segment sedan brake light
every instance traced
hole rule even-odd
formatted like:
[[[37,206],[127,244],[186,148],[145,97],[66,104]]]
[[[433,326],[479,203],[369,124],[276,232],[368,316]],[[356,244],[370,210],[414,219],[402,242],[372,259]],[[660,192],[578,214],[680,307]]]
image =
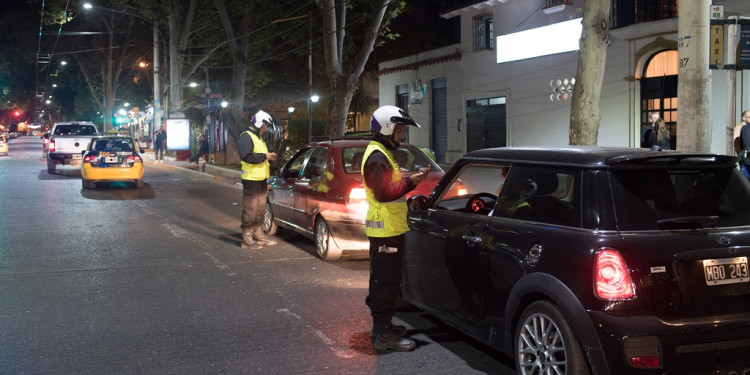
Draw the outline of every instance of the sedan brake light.
[[[133,163],[137,162],[142,163],[142,160],[140,156],[136,155],[130,155],[129,157],[128,155],[126,162],[129,163]]]
[[[97,162],[98,157],[94,155],[86,155],[84,158],[83,162],[89,163],[93,163]]]
[[[598,298],[606,300],[620,300],[632,298],[634,295],[634,287],[626,264],[619,252],[613,249],[603,249],[598,252],[596,256],[595,269],[595,291]]]
[[[347,207],[350,213],[363,219],[366,215],[369,206],[366,195],[364,187],[360,184],[359,186],[351,188],[347,197]]]

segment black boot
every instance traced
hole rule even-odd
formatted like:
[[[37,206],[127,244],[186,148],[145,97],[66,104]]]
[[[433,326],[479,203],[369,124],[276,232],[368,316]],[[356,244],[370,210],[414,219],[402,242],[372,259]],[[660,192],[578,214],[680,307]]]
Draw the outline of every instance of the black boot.
[[[391,324],[390,323],[386,329],[391,332],[401,337],[407,335],[408,331],[406,327],[401,325]],[[377,335],[377,334],[374,330],[372,331],[371,332],[371,338],[375,339]]]
[[[375,339],[374,345],[376,349],[384,350],[389,349],[396,351],[409,351],[414,350],[416,345],[414,341],[404,338],[400,336],[394,332],[389,330],[387,332],[378,334]]]

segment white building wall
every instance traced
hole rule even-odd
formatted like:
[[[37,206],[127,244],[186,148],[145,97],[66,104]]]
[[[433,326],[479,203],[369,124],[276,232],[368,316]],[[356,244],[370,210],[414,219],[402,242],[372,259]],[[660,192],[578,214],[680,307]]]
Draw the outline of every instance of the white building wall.
[[[578,52],[570,52],[500,64],[496,64],[496,50],[472,52],[473,17],[487,12],[493,15],[494,32],[496,36],[581,17],[583,0],[576,1],[563,12],[547,15],[538,10],[538,2],[511,0],[504,3],[489,1],[487,7],[469,7],[459,11],[461,19],[461,43],[454,45],[381,63],[382,70],[450,54],[458,48],[462,51],[461,59],[380,75],[380,105],[395,103],[395,87],[399,84],[408,84],[411,91],[413,79],[419,78],[429,86],[422,105],[409,105],[408,112],[422,125],[422,129],[410,131],[410,143],[431,146],[431,79],[446,77],[447,81],[448,103],[448,142],[446,162],[452,163],[466,151],[466,100],[506,96],[508,140],[509,146],[536,145],[568,145],[570,100],[550,100],[551,88],[550,81],[575,78]],[[676,48],[677,20],[664,20],[630,27],[613,31],[607,58],[600,104],[601,119],[598,138],[598,145],[637,147],[640,143],[641,111],[639,78],[647,58],[672,44]],[[712,125],[711,152],[726,153],[727,96],[727,71],[712,71],[712,104],[710,118]],[[750,109],[750,74],[737,73],[737,121],[742,108]],[[750,1],[745,0],[725,1],[726,14],[732,14],[733,4],[739,4],[737,10],[750,12]],[[459,130],[459,120],[464,128]]]

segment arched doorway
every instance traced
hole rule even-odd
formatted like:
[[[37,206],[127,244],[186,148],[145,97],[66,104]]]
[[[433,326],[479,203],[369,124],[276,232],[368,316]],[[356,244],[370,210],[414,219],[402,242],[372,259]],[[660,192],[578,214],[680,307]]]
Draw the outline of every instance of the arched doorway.
[[[677,50],[665,50],[651,56],[645,66],[641,81],[641,125],[644,130],[649,124],[649,114],[653,112],[659,113],[660,117],[664,120],[670,132],[671,137],[670,144],[672,149],[676,149],[677,115],[678,55]],[[641,136],[641,144],[644,145],[644,139],[649,136],[642,129]]]

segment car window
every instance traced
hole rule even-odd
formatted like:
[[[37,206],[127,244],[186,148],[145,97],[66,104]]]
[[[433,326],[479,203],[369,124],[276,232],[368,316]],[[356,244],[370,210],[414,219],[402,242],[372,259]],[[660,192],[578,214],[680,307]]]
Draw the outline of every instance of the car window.
[[[362,146],[360,147],[346,147],[341,149],[341,154],[344,167],[346,173],[361,173],[361,165],[364,153],[366,146]]]
[[[690,218],[712,218],[712,225],[727,227],[746,225],[750,220],[750,190],[740,173],[731,167],[721,168],[678,169],[613,169],[610,173],[617,224],[620,230],[650,230],[660,229],[660,223],[682,224],[689,225]]]
[[[443,170],[420,150],[415,147],[406,145],[392,151],[395,161],[398,165],[401,172],[415,172],[424,167],[430,165],[432,171],[439,171]],[[361,166],[362,160],[366,147],[362,146],[360,147],[348,147],[342,149],[342,158],[346,173],[361,173]]]
[[[328,149],[323,147],[315,147],[312,152],[306,164],[305,164],[302,172],[303,178],[309,179],[313,179],[322,176],[325,172],[327,160]]]
[[[312,152],[312,148],[308,148],[300,151],[288,161],[281,171],[281,177],[291,179],[299,178],[300,172],[304,163],[308,156]]]
[[[570,226],[580,226],[579,192],[576,186],[580,178],[580,172],[568,169],[521,165],[514,165],[510,170],[506,181],[503,185],[496,208],[493,212],[493,216],[521,219],[550,224]]]
[[[462,167],[458,172],[451,180],[449,185],[441,192],[437,199],[432,206],[439,209],[446,209],[454,211],[460,211],[464,210],[469,199],[473,196],[480,193],[494,194],[502,184],[504,180],[503,175],[503,168],[508,166],[496,164],[474,163],[468,163]]]
[[[393,151],[395,162],[398,164],[401,171],[414,172],[418,171],[419,169],[430,165],[432,170],[441,170],[435,163],[420,150],[412,146],[405,146]]]

